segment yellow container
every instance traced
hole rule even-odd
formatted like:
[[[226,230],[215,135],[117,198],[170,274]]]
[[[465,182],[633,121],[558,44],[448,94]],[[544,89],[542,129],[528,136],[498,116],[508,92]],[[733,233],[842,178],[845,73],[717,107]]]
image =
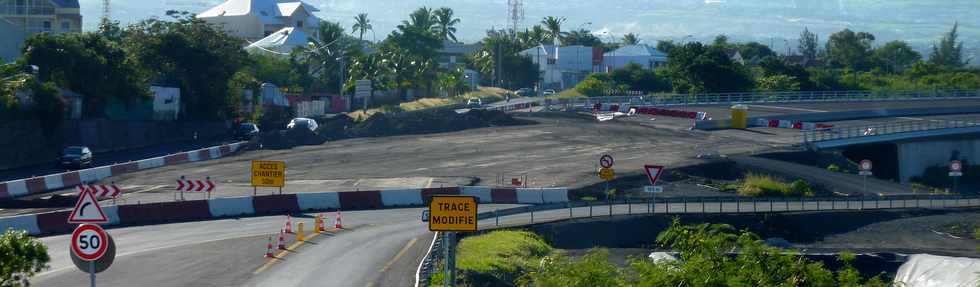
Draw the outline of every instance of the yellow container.
[[[748,116],[747,113],[748,107],[742,104],[738,104],[731,107],[731,127],[737,129],[745,129],[749,126],[747,124],[748,120]]]

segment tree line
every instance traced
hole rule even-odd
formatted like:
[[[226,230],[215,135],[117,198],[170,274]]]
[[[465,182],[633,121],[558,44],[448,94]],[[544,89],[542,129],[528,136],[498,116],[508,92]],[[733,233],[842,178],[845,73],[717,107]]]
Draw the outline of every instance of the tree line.
[[[757,42],[733,43],[724,35],[717,36],[712,43],[689,42],[681,44],[670,41],[659,41],[656,45],[657,49],[668,54],[668,63],[665,69],[650,72],[635,66],[608,74],[593,74],[578,85],[575,90],[587,96],[608,95],[609,91],[626,90],[647,92],[702,93],[725,92],[772,91],[870,90],[875,91],[951,89],[980,89],[980,69],[968,67],[969,61],[963,57],[963,44],[958,38],[958,23],[935,43],[927,60],[904,41],[895,40],[876,47],[874,34],[844,29],[835,33],[821,46],[818,37],[806,28],[801,32],[797,47],[798,55],[780,55],[767,46]],[[735,61],[732,56],[737,51],[744,62]],[[615,77],[615,73],[626,73],[630,75]]]

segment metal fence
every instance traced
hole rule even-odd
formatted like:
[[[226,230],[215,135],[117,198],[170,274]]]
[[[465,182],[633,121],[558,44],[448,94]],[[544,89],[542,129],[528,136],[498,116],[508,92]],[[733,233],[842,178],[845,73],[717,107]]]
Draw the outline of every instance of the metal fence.
[[[515,226],[575,218],[586,218],[608,216],[652,214],[713,214],[736,213],[782,213],[791,212],[885,210],[894,209],[919,209],[924,208],[935,209],[968,208],[980,207],[980,196],[942,195],[903,195],[882,197],[831,197],[771,198],[717,197],[697,197],[642,199],[599,202],[571,202],[560,204],[538,205],[495,210],[478,214],[481,228],[491,228],[499,226]]]
[[[736,93],[688,94],[660,94],[644,96],[611,96],[564,99],[545,99],[544,104],[551,110],[553,105],[569,107],[589,106],[598,103],[627,103],[634,105],[675,106],[750,103],[781,103],[804,102],[876,101],[899,100],[926,100],[980,98],[980,90],[938,90],[934,91],[822,91],[800,92],[758,92]]]
[[[877,136],[891,134],[910,132],[934,130],[973,127],[980,126],[980,118],[970,118],[961,120],[915,120],[891,122],[867,125],[839,126],[827,129],[811,130],[805,130],[801,131],[802,140],[804,144],[815,142],[845,139],[852,138]]]

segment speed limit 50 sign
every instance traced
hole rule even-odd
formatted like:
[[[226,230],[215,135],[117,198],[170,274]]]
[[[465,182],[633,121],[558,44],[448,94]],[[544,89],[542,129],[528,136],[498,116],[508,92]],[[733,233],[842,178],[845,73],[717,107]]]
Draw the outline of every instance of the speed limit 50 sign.
[[[72,234],[71,245],[71,251],[81,259],[87,261],[93,261],[97,260],[105,254],[108,246],[108,236],[104,230],[98,225],[84,224],[76,228]]]

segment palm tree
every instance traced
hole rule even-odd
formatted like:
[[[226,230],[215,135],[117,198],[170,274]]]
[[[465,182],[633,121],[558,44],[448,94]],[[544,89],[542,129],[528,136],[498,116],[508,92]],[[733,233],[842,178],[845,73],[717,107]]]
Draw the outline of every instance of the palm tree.
[[[625,34],[622,41],[624,45],[635,45],[639,44],[640,40],[636,34],[632,33]]]
[[[352,28],[353,28],[353,32],[359,32],[359,40],[363,41],[363,35],[368,31],[374,29],[371,23],[367,13],[359,13],[355,18],[355,23]]]
[[[405,28],[410,27],[418,28],[422,30],[431,32],[436,25],[436,20],[433,14],[433,10],[430,8],[422,6],[424,7],[419,8],[413,12],[408,16],[410,17],[408,21],[403,20],[399,28],[404,30]]]
[[[442,7],[434,12],[434,15],[437,31],[439,33],[443,40],[450,40],[454,42],[458,42],[457,41],[455,34],[457,30],[454,26],[460,22],[460,18],[454,18],[454,14],[452,9],[447,7]]]
[[[563,17],[557,17],[549,16],[542,19],[541,23],[545,28],[548,33],[549,38],[556,40],[564,36],[566,33],[561,31],[561,25],[567,20]]]
[[[518,33],[517,37],[519,41],[522,50],[539,45],[540,45],[548,39],[548,31],[547,31],[539,25],[534,25],[531,29]]]

